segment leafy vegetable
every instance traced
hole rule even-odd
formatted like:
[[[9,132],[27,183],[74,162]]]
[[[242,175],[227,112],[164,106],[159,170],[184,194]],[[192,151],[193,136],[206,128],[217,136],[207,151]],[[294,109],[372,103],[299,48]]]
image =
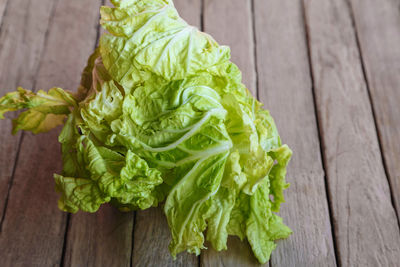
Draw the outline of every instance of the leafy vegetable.
[[[283,190],[289,186],[285,181],[286,167],[291,155],[290,149],[282,144],[272,117],[249,92],[242,83],[240,70],[230,60],[229,47],[219,45],[208,35],[199,31],[180,18],[171,1],[163,0],[113,0],[114,7],[101,7],[101,24],[109,32],[101,37],[99,47],[89,59],[77,92],[71,93],[58,88],[50,89],[48,93],[41,91],[35,93],[21,88],[0,98],[0,119],[8,111],[26,109],[13,123],[13,133],[19,130],[28,130],[37,133],[46,131],[64,123],[59,139],[62,146],[64,167],[61,175],[55,174],[56,188],[60,193],[59,208],[69,212],[84,211],[95,212],[101,204],[109,202],[123,210],[146,209],[165,201],[164,209],[172,234],[170,249],[173,256],[185,250],[198,254],[204,247],[204,232],[207,227],[207,238],[216,250],[227,249],[227,235],[237,235],[242,239],[247,238],[258,260],[263,263],[267,261],[275,246],[274,240],[287,237],[291,231],[274,212],[278,212],[283,200]]]

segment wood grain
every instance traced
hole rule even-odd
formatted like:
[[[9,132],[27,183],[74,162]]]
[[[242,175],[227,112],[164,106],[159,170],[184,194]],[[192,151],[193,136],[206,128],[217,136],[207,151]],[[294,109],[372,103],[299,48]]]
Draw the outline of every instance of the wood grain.
[[[8,0],[0,0],[0,29],[1,31],[2,20],[4,16],[6,7],[7,5]]]
[[[232,61],[242,70],[243,82],[252,93],[254,95],[256,95],[256,78],[255,67],[254,48],[252,24],[252,19],[251,0],[204,0],[204,31],[210,34],[220,45],[229,45],[231,49],[231,53]]]
[[[164,214],[161,207],[136,212],[136,216],[134,234],[134,239],[132,259],[133,266],[180,266],[184,267],[188,266],[198,266],[198,259],[195,255],[184,252],[178,255],[175,261],[172,258],[168,250],[168,246],[171,239],[171,234]],[[201,13],[201,0],[175,0],[174,3],[179,13],[186,21],[199,28],[201,27],[200,23]]]
[[[400,114],[400,92],[399,88],[400,82],[400,45],[400,23],[400,16],[399,1],[394,0],[390,0],[378,2],[369,0],[351,1],[353,9],[355,24],[361,49],[361,56],[363,60],[377,124],[380,140],[394,199],[395,206],[397,210],[398,216],[400,213]]]
[[[305,2],[305,14],[307,22],[318,116],[322,135],[324,157],[332,209],[338,253],[338,262],[344,266],[397,266],[400,261],[400,233],[395,213],[391,201],[388,183],[383,167],[367,90],[361,67],[360,54],[358,49],[348,4],[343,0],[311,0]]]
[[[201,30],[201,15],[202,1],[204,0],[174,0],[173,2],[179,14],[185,21],[191,25],[196,27]]]
[[[138,267],[156,266],[175,267],[183,267],[198,266],[198,260],[195,255],[184,252],[177,255],[177,259],[173,260],[168,250],[168,246],[171,236],[165,215],[161,208],[152,208],[144,211],[137,212],[136,217],[136,221],[134,233],[133,262],[133,266]]]
[[[208,242],[206,244],[207,250],[203,250],[201,256],[201,266],[206,267],[225,266],[230,267],[253,266],[269,266],[269,263],[262,265],[258,262],[253,253],[248,242],[246,240],[242,241],[236,236],[229,236],[227,244],[227,250],[219,251],[215,251],[212,247]]]
[[[103,205],[98,212],[92,214],[81,212],[72,216],[70,223],[70,228],[68,232],[68,237],[65,257],[64,266],[91,266],[95,267],[100,266],[130,266],[131,258],[132,235],[133,221],[133,212],[123,213],[109,205]]]
[[[285,192],[286,203],[282,205],[280,215],[284,218],[284,222],[293,229],[294,234],[287,239],[278,242],[277,249],[272,253],[271,266],[336,266],[327,199],[325,191],[324,177],[312,91],[312,81],[310,75],[305,31],[301,1],[279,0],[270,1],[256,0],[254,8],[255,15],[256,40],[260,99],[270,111],[275,120],[283,142],[288,144],[294,152],[288,168],[287,181],[292,185]]]
[[[185,20],[211,34],[219,43],[231,45],[233,61],[238,64],[243,73],[244,82],[254,94],[258,82],[259,97],[275,119],[282,138],[295,152],[286,177],[292,186],[285,193],[287,202],[282,207],[280,214],[294,231],[293,236],[279,242],[268,265],[274,266],[335,266],[336,262],[342,266],[397,266],[400,261],[400,233],[394,207],[391,202],[388,178],[392,188],[394,204],[400,214],[400,106],[399,73],[400,67],[400,17],[399,0],[374,1],[370,0],[303,0],[304,8],[299,1],[277,0],[174,0],[175,5]],[[61,170],[61,156],[56,131],[36,136],[29,133],[10,136],[11,124],[4,119],[0,123],[0,266],[184,266],[197,266],[200,262],[196,256],[184,252],[173,262],[168,250],[170,232],[161,207],[138,212],[134,221],[134,213],[122,213],[105,204],[97,214],[80,213],[71,216],[67,227],[67,215],[59,211],[56,205],[58,197],[54,190],[53,173]],[[0,96],[20,86],[30,89],[47,89],[55,85],[75,91],[87,58],[92,51],[96,42],[100,4],[110,1],[48,0],[0,0]],[[210,248],[201,255],[201,266],[254,266],[258,264],[247,243],[232,237],[228,241],[228,250],[217,253]],[[337,258],[336,260],[332,238],[332,225],[336,238]],[[328,191],[333,225],[330,224],[326,190]],[[320,151],[316,113],[322,142]],[[303,19],[307,22],[308,43]],[[388,177],[384,173],[382,151]],[[379,135],[375,131],[374,117]]]
[[[21,148],[21,155],[18,162],[13,184],[10,194],[9,199],[0,237],[0,256],[2,266],[54,266],[59,264],[61,257],[65,227],[66,215],[58,210],[56,202],[58,197],[54,189],[54,184],[52,180],[52,174],[61,169],[61,159],[58,144],[51,140],[57,140],[57,134],[54,132],[40,135],[41,140],[46,140],[49,142],[37,141],[36,137],[29,133],[26,133]]]
[[[99,21],[99,10],[101,2],[96,0],[84,3],[78,0],[58,0],[57,9],[56,9],[50,30],[48,34],[48,41],[44,58],[41,63],[41,67],[37,77],[37,88],[42,88],[46,89],[57,86],[70,90],[75,91],[80,82],[82,71],[86,64],[88,58],[94,49]]]
[[[35,78],[43,50],[46,32],[48,28],[52,10],[54,5],[54,1],[48,0],[44,0],[42,5],[32,5],[31,1],[21,0],[14,0],[9,2],[7,10],[2,22],[2,26],[0,30],[0,95],[2,96],[8,92],[13,91],[19,86],[31,89],[34,85]],[[0,120],[0,207],[0,221],[3,217],[7,198],[15,161],[21,137],[20,133],[15,136],[11,136],[11,122],[8,120]],[[13,117],[7,114],[6,117]],[[3,7],[5,7],[3,0]]]
[[[54,266],[60,264],[66,223],[66,214],[58,210],[57,205],[58,196],[54,190],[53,173],[61,171],[61,155],[57,138],[57,132],[53,132],[36,136],[26,133],[22,142],[19,160],[17,164],[0,238],[0,252],[3,266]],[[98,10],[86,9],[87,5],[78,0],[61,0],[35,5],[29,0],[30,6],[24,6],[19,0],[16,7],[16,20],[20,20],[19,12],[25,14],[27,10],[32,10],[34,14],[22,16],[28,21],[21,25],[21,29],[13,28],[11,35],[21,30],[24,34],[20,41],[26,46],[32,46],[33,53],[25,58],[16,51],[10,62],[15,61],[39,69],[35,83],[37,88],[43,88],[47,89],[52,86],[60,86],[67,89],[75,88],[79,81],[80,74],[92,49],[96,34],[95,23],[98,18]],[[28,20],[33,16],[39,16],[46,5],[52,11],[48,17],[51,26],[44,36],[31,35],[29,26],[33,31],[43,26]],[[38,38],[45,38],[43,52],[40,63],[33,66],[29,65],[38,61],[30,60],[39,54],[34,50],[40,49],[32,44],[30,38],[34,41]],[[9,25],[5,19],[3,26]],[[9,45],[17,46],[17,42]],[[17,69],[12,75],[19,73]],[[14,27],[19,24],[10,24]],[[53,9],[51,3],[55,5]]]

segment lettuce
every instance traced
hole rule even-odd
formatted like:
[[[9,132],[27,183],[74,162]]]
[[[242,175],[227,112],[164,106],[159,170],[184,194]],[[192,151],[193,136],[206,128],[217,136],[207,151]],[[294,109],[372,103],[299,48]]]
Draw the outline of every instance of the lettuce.
[[[95,213],[103,203],[109,202],[124,211],[151,208],[164,201],[164,210],[172,235],[170,251],[173,256],[185,250],[198,254],[204,247],[204,232],[207,228],[207,239],[217,251],[227,249],[228,234],[248,240],[258,260],[262,263],[267,262],[275,245],[274,240],[287,237],[292,232],[276,214],[284,201],[283,192],[288,186],[285,180],[286,168],[292,152],[287,146],[282,144],[272,117],[241,83],[241,72],[230,60],[230,49],[219,45],[208,35],[189,25],[180,18],[171,0],[113,0],[114,7],[101,7],[101,24],[108,32],[101,37],[99,46],[89,59],[77,92],[73,93],[56,88],[36,93],[20,88],[15,92],[9,93],[0,99],[0,119],[5,112],[26,109],[13,122],[13,131],[26,130],[38,133],[47,131],[59,125],[64,125],[59,137],[63,156],[63,169],[61,174],[55,174],[56,189],[60,194],[59,209],[69,212],[86,211]]]

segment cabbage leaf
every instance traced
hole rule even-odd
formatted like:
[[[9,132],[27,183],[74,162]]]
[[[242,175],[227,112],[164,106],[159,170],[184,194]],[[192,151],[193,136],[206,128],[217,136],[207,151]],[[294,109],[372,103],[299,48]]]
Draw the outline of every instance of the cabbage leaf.
[[[283,192],[288,186],[285,180],[286,168],[292,153],[288,146],[282,144],[273,119],[242,83],[240,69],[230,61],[229,47],[219,45],[212,37],[187,24],[178,14],[172,2],[165,0],[113,0],[114,7],[101,7],[101,24],[108,32],[102,35],[99,46],[90,57],[82,75],[81,83],[76,94],[53,87],[47,93],[41,90],[36,93],[21,88],[0,98],[0,119],[8,111],[24,110],[13,122],[13,131],[26,130],[38,133],[47,131],[61,124],[65,125],[59,136],[63,158],[62,174],[55,174],[56,189],[60,194],[59,209],[69,212],[85,211],[96,212],[102,204],[109,202],[124,211],[150,208],[162,203],[172,235],[170,251],[173,256],[185,250],[198,255],[204,247],[205,237],[217,251],[227,249],[228,234],[248,240],[257,259],[262,263],[268,261],[277,239],[285,238],[292,232],[277,214],[284,199]]]

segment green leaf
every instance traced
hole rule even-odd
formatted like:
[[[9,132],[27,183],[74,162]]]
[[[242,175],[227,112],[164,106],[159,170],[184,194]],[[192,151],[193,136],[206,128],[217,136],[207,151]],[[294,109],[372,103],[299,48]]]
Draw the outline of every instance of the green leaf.
[[[62,192],[62,197],[59,205],[71,212],[75,212],[79,209],[91,212],[95,212],[101,204],[112,200],[122,207],[136,208],[145,209],[157,205],[159,200],[156,191],[154,190],[156,186],[162,183],[161,173],[157,170],[149,167],[145,160],[142,159],[131,151],[127,151],[126,156],[103,146],[98,146],[91,139],[84,135],[80,135],[76,140],[76,157],[69,157],[65,155],[64,160],[65,172],[72,174],[81,174],[85,177],[74,178],[55,175],[58,192]],[[69,129],[65,128],[64,136]]]
[[[100,50],[104,64],[112,77],[123,86],[130,89],[146,79],[149,74],[154,74],[168,80],[179,80],[215,65],[225,63],[229,58],[229,47],[220,46],[208,35],[199,31],[181,19],[173,5],[168,1],[151,1],[124,1],[123,6],[119,0],[116,8],[102,7],[101,12],[102,17],[101,24],[110,34],[103,35],[100,40]]]
[[[189,25],[181,18],[171,0],[111,0],[115,7],[101,7],[101,24],[107,32],[100,39],[100,45],[89,58],[77,92],[73,94],[56,88],[35,93],[21,88],[0,98],[0,119],[8,111],[24,110],[14,122],[14,132],[20,129],[36,133],[46,131],[64,123],[59,139],[62,148],[63,164],[62,175],[55,175],[56,189],[60,193],[59,208],[73,213],[79,210],[94,212],[103,204],[108,202],[124,211],[150,208],[164,201],[164,210],[171,232],[172,239],[169,248],[173,257],[183,251],[199,254],[204,247],[204,231],[207,230],[206,238],[217,251],[227,249],[228,235],[236,235],[242,240],[248,240],[257,259],[263,264],[267,261],[276,245],[275,240],[289,236],[291,231],[277,214],[284,199],[283,191],[289,186],[285,179],[287,166],[292,153],[286,145],[282,145],[274,120],[243,84],[240,69],[229,60],[230,52],[228,47],[220,45],[210,36]]]
[[[110,201],[109,197],[103,195],[96,184],[92,181],[88,179],[68,177],[64,177],[60,175],[55,174],[54,176],[56,184],[56,190],[61,193],[61,197],[59,200],[58,205],[61,210],[75,213],[79,210],[81,210],[89,212],[93,212],[97,211],[101,204]]]
[[[100,53],[98,48],[96,48],[94,52],[92,54],[88,59],[87,64],[82,73],[81,80],[80,84],[76,92],[73,94],[75,99],[79,102],[85,99],[89,92],[92,86],[93,82],[93,71],[95,64],[96,59],[100,59]]]
[[[34,133],[46,132],[59,125],[61,125],[66,117],[71,111],[70,109],[76,106],[76,102],[72,95],[60,88],[52,88],[47,93],[41,90],[39,90],[36,94],[30,91],[19,87],[17,91],[9,93],[0,98],[0,119],[4,119],[4,113],[23,109],[28,109],[21,113],[17,118],[13,120],[13,135],[19,130],[31,131]]]
[[[203,248],[204,237],[202,232],[205,230],[206,226],[204,211],[207,207],[207,200],[217,193],[223,174],[224,167],[228,154],[227,152],[211,156],[200,160],[195,163],[183,178],[173,187],[166,200],[164,208],[172,234],[172,241],[170,245],[171,254],[174,256],[180,252],[186,250],[193,253],[199,254],[201,248]]]
[[[271,212],[271,208],[272,204],[269,198],[268,182],[265,179],[264,186],[260,186],[254,195],[250,199],[250,206],[249,215],[246,221],[246,235],[254,253],[260,263],[265,263],[269,260],[271,253],[276,247],[274,240],[288,237],[292,232],[288,227],[283,224],[281,218]]]
[[[228,224],[230,222],[232,211],[235,206],[238,194],[246,181],[246,175],[241,171],[241,167],[239,163],[240,157],[239,151],[233,151],[229,156],[226,162],[222,181],[217,193],[209,199],[209,207],[205,215],[208,224],[207,233],[207,239],[212,245],[214,249],[218,251],[227,249],[227,241],[229,229]]]
[[[289,187],[289,184],[285,182],[286,170],[287,164],[288,164],[292,154],[292,152],[286,144],[280,147],[269,151],[268,153],[276,163],[272,168],[269,176],[271,187],[271,192],[270,192],[273,197],[272,206],[272,211],[279,212],[280,208],[280,204],[284,202],[284,198],[283,191]]]

